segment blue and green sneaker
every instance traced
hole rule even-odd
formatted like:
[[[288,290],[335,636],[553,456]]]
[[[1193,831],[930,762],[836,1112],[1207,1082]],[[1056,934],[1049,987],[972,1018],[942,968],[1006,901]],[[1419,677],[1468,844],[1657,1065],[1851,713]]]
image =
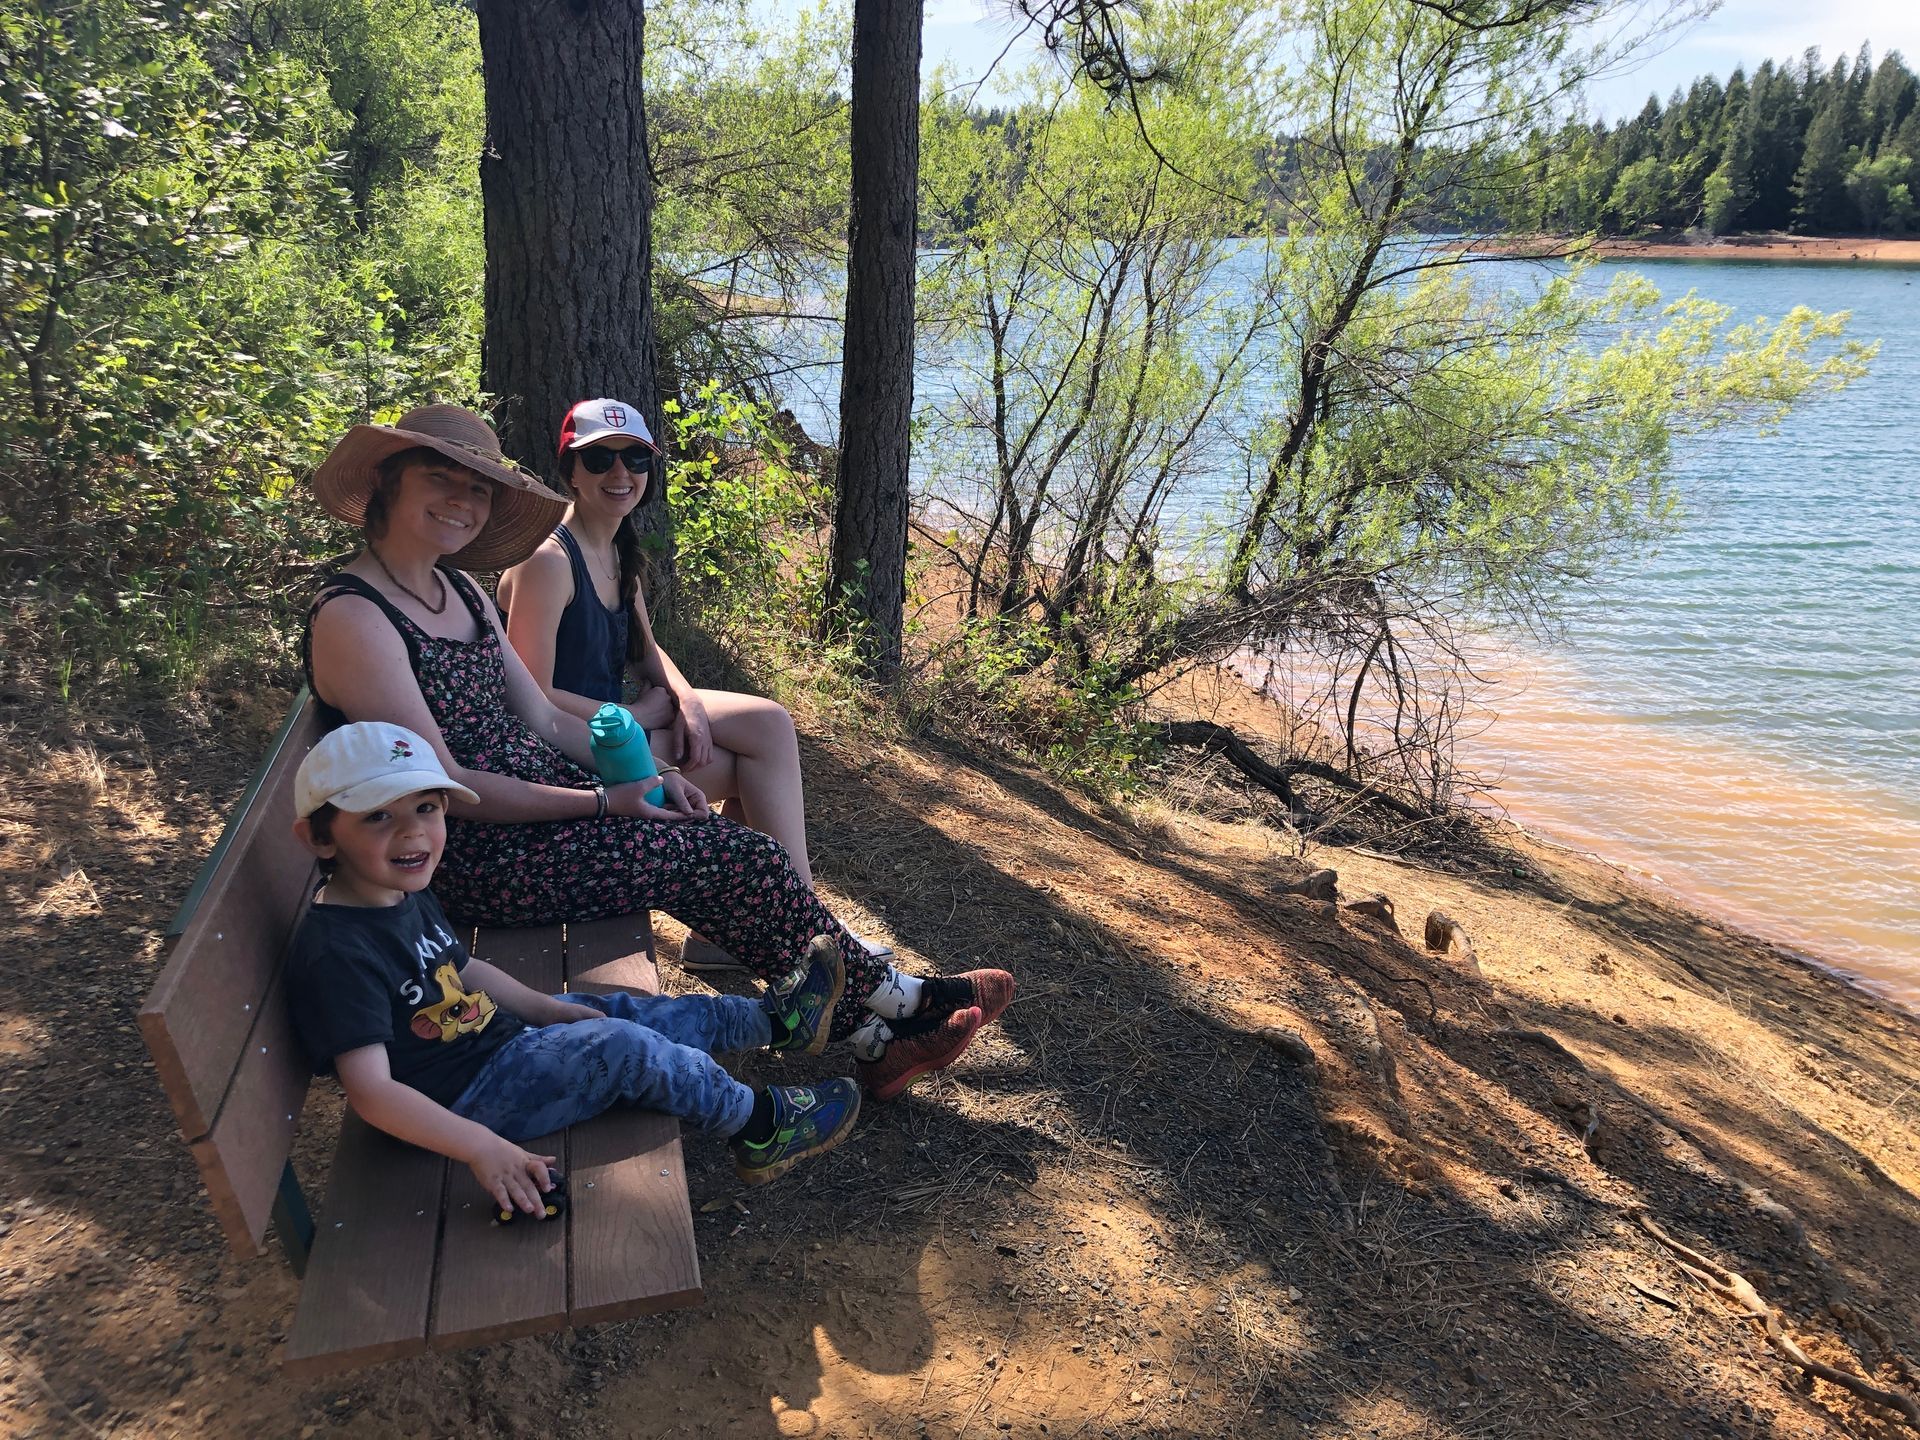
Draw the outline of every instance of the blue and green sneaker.
[[[773,1031],[770,1049],[811,1055],[821,1053],[828,1041],[831,1016],[845,986],[845,960],[835,940],[824,934],[813,937],[805,962],[780,981],[770,985],[763,999]]]
[[[844,1077],[809,1086],[770,1086],[767,1092],[774,1109],[771,1138],[758,1144],[738,1136],[730,1142],[736,1176],[749,1187],[770,1183],[805,1158],[831,1150],[852,1131],[861,1105],[860,1087],[853,1079]]]

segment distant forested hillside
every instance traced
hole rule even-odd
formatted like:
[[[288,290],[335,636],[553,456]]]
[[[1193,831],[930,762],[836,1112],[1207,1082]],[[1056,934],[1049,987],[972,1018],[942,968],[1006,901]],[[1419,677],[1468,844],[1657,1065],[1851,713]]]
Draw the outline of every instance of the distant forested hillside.
[[[1920,228],[1914,192],[1920,185],[1920,116],[1915,75],[1896,51],[1876,63],[1865,45],[1855,58],[1824,66],[1816,50],[1788,64],[1762,63],[1750,77],[1738,69],[1725,83],[1705,76],[1663,104],[1651,96],[1639,114],[1615,124],[1573,124],[1553,136],[1539,135],[1518,226],[1542,231],[1630,234],[1653,228],[1705,227],[1716,233],[1786,229],[1811,234],[1908,234]]]

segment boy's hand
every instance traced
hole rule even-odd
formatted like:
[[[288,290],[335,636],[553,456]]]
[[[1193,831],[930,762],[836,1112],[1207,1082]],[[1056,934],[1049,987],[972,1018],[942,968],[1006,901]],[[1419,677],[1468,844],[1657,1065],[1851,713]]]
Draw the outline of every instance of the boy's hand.
[[[545,1025],[564,1024],[606,1018],[604,1012],[583,1004],[557,1000],[552,1002],[541,1023]]]
[[[538,1215],[542,1212],[541,1196],[553,1186],[549,1169],[557,1157],[536,1155],[498,1136],[490,1136],[490,1143],[468,1160],[471,1171],[484,1189],[502,1209],[515,1208],[529,1215]]]

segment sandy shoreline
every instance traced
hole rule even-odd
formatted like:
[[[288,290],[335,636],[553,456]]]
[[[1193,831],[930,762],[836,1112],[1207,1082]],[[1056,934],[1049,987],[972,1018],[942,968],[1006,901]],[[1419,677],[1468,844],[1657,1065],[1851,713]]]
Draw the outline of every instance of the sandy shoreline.
[[[1870,1003],[1920,1017],[1920,985],[1894,956],[1854,953],[1811,918],[1793,924],[1752,898],[1716,886],[1709,875],[1671,868],[1632,835],[1565,822],[1569,815],[1546,801],[1548,790],[1526,796],[1486,797],[1473,810],[1530,845],[1567,856],[1573,863],[1603,866],[1622,885],[1740,935],[1753,944],[1812,969],[1854,991]],[[1217,672],[1224,687],[1198,678],[1180,689],[1180,697],[1195,713],[1208,714],[1250,736],[1288,744],[1280,708],[1251,675],[1228,664]],[[1811,858],[1776,840],[1771,858],[1797,865],[1813,864]]]
[[[1547,236],[1474,241],[1461,247],[1483,252],[1552,256],[1571,254],[1569,247],[1604,260],[1786,261],[1792,262],[1920,264],[1920,239],[1892,239],[1872,237],[1807,237],[1775,233],[1687,239],[1636,239],[1603,237],[1582,248],[1572,238]]]

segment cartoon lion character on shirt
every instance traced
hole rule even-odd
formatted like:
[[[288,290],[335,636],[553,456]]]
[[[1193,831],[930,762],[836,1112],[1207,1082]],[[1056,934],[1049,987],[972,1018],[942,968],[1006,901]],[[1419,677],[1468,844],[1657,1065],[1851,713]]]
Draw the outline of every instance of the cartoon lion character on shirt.
[[[410,1027],[412,1033],[424,1040],[451,1042],[462,1035],[481,1032],[490,1023],[496,1011],[496,1005],[484,991],[464,992],[456,966],[450,962],[439,965],[433,976],[441,990],[441,999],[416,1011],[411,1018]]]

